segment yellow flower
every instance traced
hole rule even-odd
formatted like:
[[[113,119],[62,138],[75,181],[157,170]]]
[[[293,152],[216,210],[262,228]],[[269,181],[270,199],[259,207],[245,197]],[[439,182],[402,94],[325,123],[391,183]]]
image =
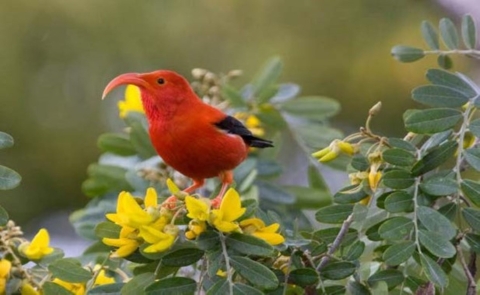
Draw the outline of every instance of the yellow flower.
[[[263,129],[261,121],[259,120],[257,116],[244,112],[238,112],[234,114],[234,117],[244,122],[245,126],[251,131],[254,136],[258,136],[261,137],[265,135],[265,130]]]
[[[42,293],[38,291],[31,285],[31,284],[26,281],[24,281],[20,289],[20,294],[25,295],[39,295]]]
[[[150,226],[141,226],[139,236],[143,238],[147,243],[152,244],[145,248],[143,252],[149,253],[153,253],[162,252],[170,248],[173,244],[178,234],[178,228],[174,225],[170,226],[165,226],[164,231],[158,230]]]
[[[119,225],[124,226],[132,227],[137,229],[143,225],[147,225],[153,222],[158,216],[158,211],[154,210],[150,214],[141,207],[130,193],[124,191],[119,194],[117,205],[117,212],[115,213],[106,214],[107,219],[108,219]],[[151,191],[150,188],[147,192],[147,196],[145,202],[146,206],[151,205],[156,205],[156,194],[153,189]]]
[[[95,280],[94,285],[94,286],[98,285],[102,285],[111,284],[115,283],[115,279],[112,277],[106,276],[105,271],[105,269],[101,269],[98,274]]]
[[[274,223],[268,226],[267,227],[262,220],[258,218],[249,218],[251,219],[246,219],[240,222],[240,225],[244,233],[252,235],[263,240],[272,245],[277,245],[283,243],[285,240],[283,236],[277,232],[280,226],[278,223]]]
[[[210,222],[214,227],[222,232],[229,233],[238,230],[239,228],[238,224],[235,221],[239,218],[245,213],[246,209],[241,207],[241,203],[239,194],[231,187],[224,196],[220,205],[219,209],[212,210],[210,216]]]
[[[185,232],[185,234],[186,238],[191,240],[194,239],[202,233],[206,231],[206,224],[204,221],[200,221],[196,219],[189,221],[188,228],[189,230]]]
[[[168,188],[170,192],[174,195],[181,191],[177,185],[171,180],[173,179],[168,178],[166,182]]]
[[[76,295],[84,295],[85,293],[85,285],[81,283],[72,283],[61,280],[57,278],[55,278],[52,282],[59,285],[63,287],[69,291]]]
[[[375,192],[378,186],[379,181],[381,180],[382,174],[381,172],[377,171],[375,170],[377,169],[371,169],[371,170],[368,176],[369,185],[372,191]]]
[[[112,257],[126,257],[133,253],[139,246],[139,241],[138,243],[136,232],[135,234],[135,229],[130,227],[124,226],[122,228],[118,239],[108,238],[103,238],[102,241],[105,245],[116,247],[119,248],[113,253]]]
[[[9,260],[5,259],[1,259],[0,262],[0,278],[7,278],[9,275],[11,268],[11,263]]]
[[[341,152],[351,156],[355,153],[355,147],[351,143],[344,141],[342,141],[337,139],[333,141],[332,141],[328,147],[324,148],[323,149],[312,154],[313,157],[319,159],[319,162],[328,162],[333,160],[337,158]]]
[[[210,200],[205,198],[202,198],[198,199],[194,197],[190,196],[186,196],[185,199],[185,204],[188,214],[187,212],[187,217],[201,221],[207,221],[209,217],[210,213]]]
[[[10,273],[11,267],[11,263],[10,261],[5,259],[1,259],[0,262],[0,294],[5,294],[7,278],[8,278]]]
[[[51,253],[55,250],[49,246],[49,240],[50,240],[48,231],[42,227],[32,240],[31,242],[27,242],[20,244],[19,251],[25,255],[25,256],[31,260],[38,260]]]
[[[144,113],[145,112],[142,104],[140,91],[138,87],[133,85],[129,85],[126,87],[125,96],[125,100],[123,101],[119,101],[118,104],[119,111],[119,115],[121,118],[125,118],[129,112],[133,111],[138,112]]]

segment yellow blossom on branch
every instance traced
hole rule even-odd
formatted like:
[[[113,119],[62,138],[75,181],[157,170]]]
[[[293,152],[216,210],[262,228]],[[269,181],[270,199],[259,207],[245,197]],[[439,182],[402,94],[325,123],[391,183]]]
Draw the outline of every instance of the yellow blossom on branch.
[[[11,270],[11,263],[9,260],[5,259],[1,259],[0,262],[0,294],[5,294],[6,284],[8,278]]]
[[[69,291],[76,295],[84,295],[86,291],[85,289],[85,285],[82,283],[72,283],[61,280],[57,278],[55,278],[52,282],[59,285],[63,287]]]
[[[31,284],[26,281],[23,281],[20,290],[20,294],[25,295],[41,295],[41,292],[36,290]]]
[[[210,213],[210,200],[205,198],[200,198],[198,199],[192,196],[186,196],[185,199],[185,204],[187,211],[187,217],[201,221],[206,221],[209,219]]]
[[[130,227],[124,226],[122,228],[118,239],[108,238],[102,238],[102,242],[107,245],[119,248],[112,254],[112,257],[126,257],[133,253],[139,246],[140,244],[137,238],[137,234],[135,233],[135,229]]]
[[[332,141],[329,146],[312,154],[313,157],[319,159],[319,162],[327,162],[331,161],[335,159],[342,153],[346,154],[351,156],[352,155],[356,152],[356,150],[355,146],[348,142],[335,139],[337,140]]]
[[[140,91],[138,87],[133,85],[129,85],[126,87],[125,96],[125,100],[123,101],[119,101],[118,104],[119,111],[119,115],[121,118],[125,118],[129,112],[133,111],[136,112],[144,113],[145,112],[142,104]]]
[[[162,252],[170,248],[173,244],[178,234],[178,228],[173,225],[169,226],[165,226],[164,231],[157,230],[156,228],[149,226],[141,226],[139,236],[143,238],[147,243],[152,244],[145,248],[143,252],[150,253]]]
[[[42,228],[34,237],[31,242],[25,242],[20,245],[19,251],[28,258],[32,260],[38,260],[42,258],[47,255],[51,254],[55,250],[49,246],[49,240],[50,242],[49,234],[47,230]]]
[[[155,214],[150,214],[141,207],[130,193],[124,191],[119,194],[116,213],[111,213],[106,215],[107,219],[108,219],[119,225],[131,227],[138,228],[143,225],[147,225],[154,221],[156,218]],[[152,197],[149,198],[149,203],[153,201]],[[156,192],[155,194],[155,205],[156,203]]]
[[[112,277],[107,276],[105,272],[105,269],[101,269],[96,277],[95,281],[93,285],[95,286],[100,285],[104,285],[111,284],[115,283],[115,279]],[[97,269],[93,268],[95,269],[93,270],[99,270]]]
[[[240,197],[237,191],[232,188],[230,188],[224,196],[220,205],[220,208],[211,211],[210,219],[210,223],[217,229],[224,233],[228,233],[239,230],[239,226],[236,220],[242,216],[245,212],[246,208],[241,207],[241,202]]]
[[[277,232],[280,226],[278,223],[274,223],[268,226],[267,227],[262,220],[258,218],[250,218],[244,220],[240,222],[240,226],[245,234],[248,234],[264,240],[268,243],[272,245],[277,245],[283,243],[285,240],[283,236]]]
[[[197,237],[202,233],[206,231],[207,226],[205,221],[201,221],[194,219],[195,220],[191,220],[188,225],[188,231],[185,232],[185,234],[186,238],[191,240],[196,238]]]

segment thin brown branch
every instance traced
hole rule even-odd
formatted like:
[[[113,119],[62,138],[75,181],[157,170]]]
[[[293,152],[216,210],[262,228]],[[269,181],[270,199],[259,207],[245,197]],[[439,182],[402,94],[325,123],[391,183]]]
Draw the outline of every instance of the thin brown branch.
[[[330,260],[332,255],[337,249],[340,245],[342,241],[347,233],[350,226],[353,221],[353,213],[348,216],[348,217],[343,223],[341,228],[333,243],[332,244],[326,254],[321,260],[316,269],[318,271],[320,271]]]
[[[460,247],[457,243],[456,248],[460,262],[465,273],[467,280],[467,295],[472,295],[476,294],[476,286],[475,279],[470,270],[465,260],[461,247]]]

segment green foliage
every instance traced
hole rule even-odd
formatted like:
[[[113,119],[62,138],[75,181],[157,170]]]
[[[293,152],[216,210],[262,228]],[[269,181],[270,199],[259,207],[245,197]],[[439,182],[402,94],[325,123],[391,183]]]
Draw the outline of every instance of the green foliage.
[[[21,180],[21,176],[15,171],[7,167],[0,165],[0,190],[7,190],[12,189],[19,185]],[[14,145],[14,141],[13,137],[6,133],[0,131],[0,149],[8,148]]]

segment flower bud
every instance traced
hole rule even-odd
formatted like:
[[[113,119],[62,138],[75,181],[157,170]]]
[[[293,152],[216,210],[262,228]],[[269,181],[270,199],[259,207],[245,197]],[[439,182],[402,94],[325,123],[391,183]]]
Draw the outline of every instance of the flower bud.
[[[206,75],[208,71],[204,69],[198,68],[194,68],[192,71],[192,76],[196,79],[200,80],[201,79]]]

